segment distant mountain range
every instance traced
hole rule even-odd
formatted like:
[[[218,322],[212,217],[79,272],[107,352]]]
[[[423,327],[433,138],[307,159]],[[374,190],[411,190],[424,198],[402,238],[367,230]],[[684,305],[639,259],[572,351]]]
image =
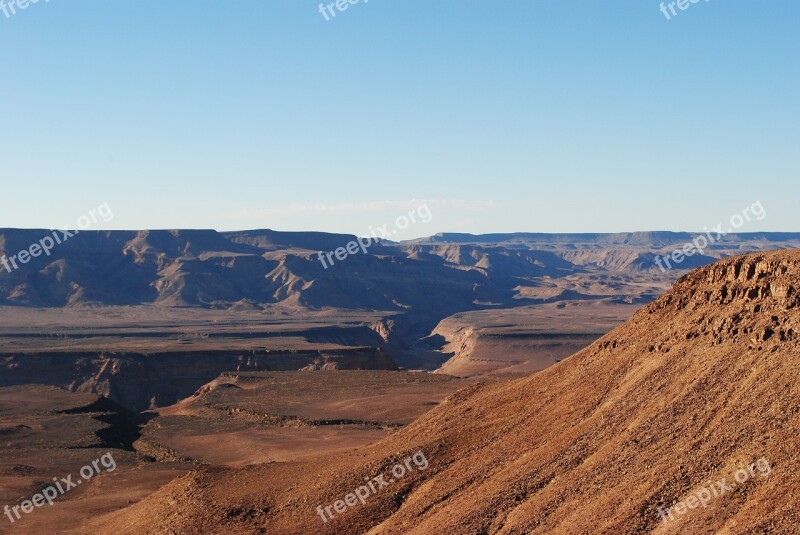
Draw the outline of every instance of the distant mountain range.
[[[422,243],[441,243],[480,244],[485,243],[504,244],[521,243],[519,244],[548,246],[561,245],[589,245],[663,247],[685,243],[700,233],[661,231],[648,231],[646,232],[597,233],[500,233],[476,235],[464,233],[441,233],[414,241]],[[726,245],[770,242],[800,242],[800,232],[763,232],[761,233],[748,233],[728,234],[719,242]]]
[[[686,232],[643,232],[608,234],[558,234],[524,233],[478,235],[446,233],[406,242],[374,244],[365,255],[360,250],[326,269],[319,260],[317,253],[334,251],[357,238],[353,235],[312,232],[181,230],[146,230],[142,231],[84,231],[52,249],[49,256],[41,253],[10,271],[0,265],[0,305],[46,307],[156,304],[166,306],[219,308],[281,305],[290,307],[434,311],[438,314],[488,305],[508,305],[558,299],[552,290],[566,290],[565,297],[601,298],[634,293],[633,299],[652,300],[647,290],[627,290],[619,285],[643,281],[658,284],[676,278],[677,271],[661,273],[654,263],[655,254],[668,254],[694,237]],[[731,254],[800,246],[800,233],[749,233],[726,235],[702,254],[686,258],[680,269],[694,268]],[[0,229],[0,255],[7,259],[26,250],[53,231],[41,230]],[[606,284],[608,291],[581,288],[575,281],[582,278]]]

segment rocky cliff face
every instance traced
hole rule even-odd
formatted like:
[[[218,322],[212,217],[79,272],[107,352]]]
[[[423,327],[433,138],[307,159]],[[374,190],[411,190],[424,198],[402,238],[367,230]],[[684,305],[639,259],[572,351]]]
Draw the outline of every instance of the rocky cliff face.
[[[192,394],[200,387],[226,371],[274,371],[308,369],[343,369],[396,370],[397,366],[392,359],[381,350],[372,348],[348,348],[329,351],[317,350],[278,351],[262,350],[247,351],[235,350],[221,350],[149,353],[93,353],[81,352],[71,353],[51,352],[31,354],[0,353],[0,386],[31,384],[46,384],[59,386],[71,391],[93,393],[107,397],[132,410],[140,411],[155,407],[169,405]]]
[[[672,292],[646,308],[651,315],[671,311],[684,316],[691,315],[692,321],[682,323],[680,330],[671,331],[672,337],[691,339],[702,338],[711,345],[744,344],[751,350],[773,352],[797,342],[800,329],[796,313],[800,307],[800,268],[796,260],[796,254],[753,255],[725,260],[707,268],[690,273],[678,280]],[[652,347],[656,350],[669,340],[665,340]]]

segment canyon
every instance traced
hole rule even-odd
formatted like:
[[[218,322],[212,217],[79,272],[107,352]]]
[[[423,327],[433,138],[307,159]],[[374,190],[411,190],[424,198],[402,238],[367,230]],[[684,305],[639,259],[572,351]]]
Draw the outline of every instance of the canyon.
[[[317,251],[337,249],[355,236],[314,232],[178,230],[150,231],[85,231],[12,273],[0,272],[0,385],[39,383],[107,396],[136,412],[173,404],[224,372],[317,369],[427,370],[464,376],[511,375],[544,369],[600,337],[663,292],[682,271],[661,272],[652,259],[693,238],[690,233],[552,234],[525,233],[485,235],[442,234],[402,243],[385,242],[325,270],[316,259]],[[686,268],[744,251],[799,247],[800,233],[728,234],[704,256],[687,259]],[[0,255],[10,255],[34,242],[48,231],[1,229]]]
[[[784,476],[798,460],[782,446],[795,431],[796,397],[777,395],[798,388],[791,371],[797,351],[798,261],[796,249],[800,234],[730,235],[680,271],[661,272],[652,260],[692,236],[679,233],[631,233],[615,235],[439,235],[403,243],[384,243],[325,270],[315,261],[316,249],[329,250],[353,237],[320,233],[177,231],[81,233],[49,257],[0,278],[0,501],[18,504],[56,473],[65,475],[112,449],[121,469],[99,476],[55,506],[24,519],[26,530],[72,533],[306,533],[372,532],[377,533],[584,533],[609,506],[614,512],[599,532],[668,532],[656,512],[687,495],[700,481],[764,456],[776,468],[771,479],[751,482],[757,497],[792,482]],[[432,464],[362,506],[322,524],[313,508],[337,501],[364,477],[376,474],[419,450]],[[744,532],[725,523],[729,517],[748,529],[786,530],[796,499],[791,492],[776,502],[783,514],[748,514],[749,494],[731,505],[681,517],[672,525],[691,530],[704,525]],[[38,235],[36,231],[0,231],[0,251],[4,254]],[[708,438],[708,446],[691,458],[683,457],[697,434]],[[751,438],[735,435],[737,426],[750,430]]]
[[[345,453],[223,470],[201,469],[180,477],[133,506],[92,520],[88,526],[100,533],[152,533],[163,530],[197,534],[220,528],[226,533],[306,533],[310,528],[319,533],[689,533],[706,532],[745,533],[768,532],[793,533],[800,521],[800,496],[795,490],[800,459],[796,445],[800,427],[800,379],[796,373],[800,351],[800,253],[781,251],[729,258],[681,277],[665,295],[636,312],[626,323],[565,360],[538,373],[514,380],[472,384],[449,396],[434,409],[380,441]],[[334,503],[373,474],[390,473],[391,466],[419,450],[431,464],[426,470],[412,471],[357,506],[324,522],[315,510],[318,504]],[[699,506],[670,509],[715,481],[735,481],[734,489]],[[739,478],[757,460],[769,468],[744,479]]]

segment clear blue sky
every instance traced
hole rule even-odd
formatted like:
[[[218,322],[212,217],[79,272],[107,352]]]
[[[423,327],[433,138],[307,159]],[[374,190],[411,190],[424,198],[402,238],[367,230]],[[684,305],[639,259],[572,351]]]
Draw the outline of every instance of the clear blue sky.
[[[0,10],[0,177],[3,186],[2,227],[62,227],[106,201],[116,216],[101,228],[182,228],[318,230],[364,234],[369,228],[391,223],[419,202],[427,202],[434,217],[430,223],[412,225],[400,238],[443,232],[693,230],[717,224],[755,201],[761,201],[769,216],[741,230],[800,230],[800,31],[800,1],[703,0],[667,20],[655,0],[580,1],[494,0],[362,0],[326,23],[316,1],[294,0],[49,0],[42,0],[7,18]]]

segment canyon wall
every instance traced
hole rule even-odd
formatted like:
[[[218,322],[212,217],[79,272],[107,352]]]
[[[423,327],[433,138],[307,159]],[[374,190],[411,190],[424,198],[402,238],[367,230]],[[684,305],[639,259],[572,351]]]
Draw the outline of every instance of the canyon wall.
[[[268,371],[334,369],[397,370],[394,360],[381,350],[374,348],[347,348],[334,350],[221,350],[148,353],[120,352],[74,352],[0,353],[0,386],[31,384],[55,385],[71,391],[94,393],[104,396],[132,410],[139,411],[172,404],[192,394],[199,388],[226,371]]]

